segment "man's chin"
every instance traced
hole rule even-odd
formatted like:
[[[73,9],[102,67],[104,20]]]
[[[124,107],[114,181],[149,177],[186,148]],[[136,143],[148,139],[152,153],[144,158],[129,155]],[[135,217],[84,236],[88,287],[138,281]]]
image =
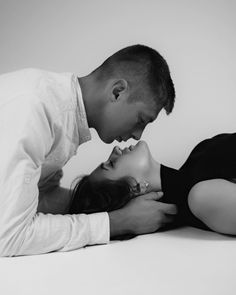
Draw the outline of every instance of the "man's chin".
[[[114,140],[115,139],[101,137],[100,138],[103,142],[107,144],[111,144]]]
[[[110,144],[114,142],[113,141],[115,140],[112,139],[104,141],[106,144]]]

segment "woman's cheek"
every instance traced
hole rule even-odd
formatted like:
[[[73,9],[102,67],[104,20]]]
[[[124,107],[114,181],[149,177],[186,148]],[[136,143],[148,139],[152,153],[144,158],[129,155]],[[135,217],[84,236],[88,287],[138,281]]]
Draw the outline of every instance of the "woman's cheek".
[[[145,174],[146,176],[149,170],[149,164],[147,160],[145,159],[141,159],[134,164],[136,165],[133,165],[133,174],[138,177],[145,177]]]

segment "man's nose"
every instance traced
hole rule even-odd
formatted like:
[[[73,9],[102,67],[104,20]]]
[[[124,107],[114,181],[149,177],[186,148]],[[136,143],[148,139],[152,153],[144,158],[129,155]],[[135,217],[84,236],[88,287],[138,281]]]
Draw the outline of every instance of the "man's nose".
[[[139,140],[141,138],[143,131],[144,130],[139,130],[141,131],[137,131],[133,132],[131,137],[136,140]]]

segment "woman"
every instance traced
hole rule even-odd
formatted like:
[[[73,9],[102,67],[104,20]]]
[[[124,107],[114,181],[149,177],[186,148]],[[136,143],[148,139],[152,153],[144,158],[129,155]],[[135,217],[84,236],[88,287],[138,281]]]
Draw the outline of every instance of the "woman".
[[[91,174],[84,177],[76,184],[72,194],[73,199],[69,213],[89,213],[103,211],[110,211],[124,206],[128,201],[137,196],[152,191],[163,191],[164,194],[161,200],[163,202],[176,204],[178,208],[178,214],[172,226],[189,225],[226,234],[236,234],[236,185],[235,181],[236,175],[236,133],[234,134],[221,134],[209,139],[203,141],[194,148],[184,165],[178,170],[167,167],[154,160],[145,141],[138,142],[136,146],[131,146],[122,150],[116,146],[113,150],[108,160],[97,167]]]

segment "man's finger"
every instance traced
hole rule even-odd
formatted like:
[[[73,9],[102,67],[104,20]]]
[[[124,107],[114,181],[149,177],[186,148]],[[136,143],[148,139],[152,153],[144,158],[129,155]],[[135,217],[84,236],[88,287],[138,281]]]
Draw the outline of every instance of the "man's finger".
[[[160,192],[156,192],[158,196],[158,199],[162,198],[163,196],[164,195],[162,191],[158,191]]]
[[[152,192],[144,195],[143,196],[145,199],[154,200],[156,201],[160,199],[163,195],[163,193],[161,192]]]
[[[162,207],[163,213],[167,214],[171,214],[174,215],[178,213],[177,206],[173,204],[170,204],[162,203],[163,205]]]
[[[171,215],[165,215],[163,218],[163,223],[165,224],[170,223],[174,221],[174,217]]]

